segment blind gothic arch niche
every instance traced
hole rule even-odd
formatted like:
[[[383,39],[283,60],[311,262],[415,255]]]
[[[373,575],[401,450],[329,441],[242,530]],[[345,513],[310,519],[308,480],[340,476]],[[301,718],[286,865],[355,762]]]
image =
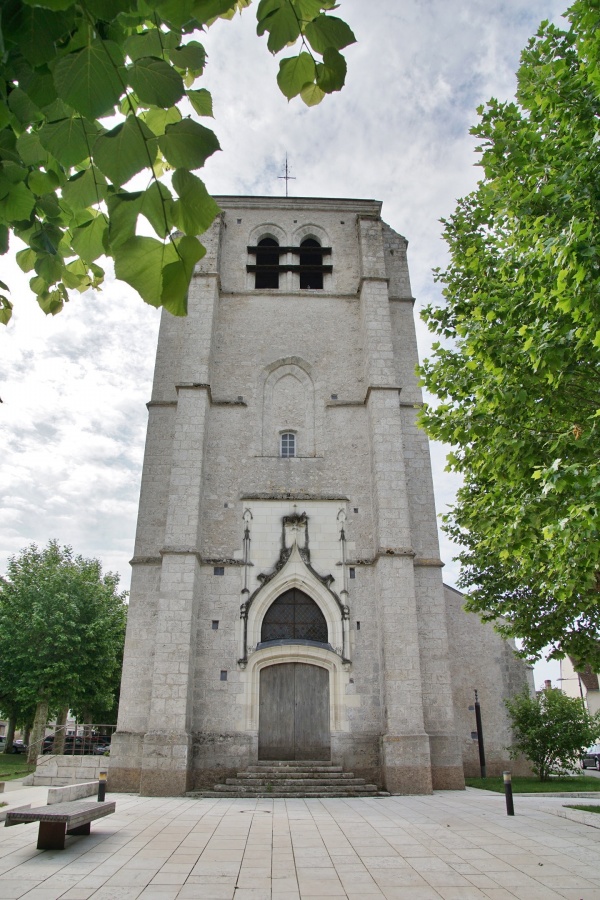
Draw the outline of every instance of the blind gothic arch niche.
[[[328,644],[328,630],[326,620],[317,603],[302,591],[297,588],[292,588],[281,594],[269,607],[263,619],[261,630],[261,643],[278,640],[292,640],[313,641]]]
[[[306,457],[314,457],[316,453],[315,439],[316,431],[315,389],[308,364],[296,357],[289,357],[275,362],[266,368],[261,375],[262,385],[262,413],[261,456],[281,456],[281,434],[293,432],[295,435],[295,456]]]

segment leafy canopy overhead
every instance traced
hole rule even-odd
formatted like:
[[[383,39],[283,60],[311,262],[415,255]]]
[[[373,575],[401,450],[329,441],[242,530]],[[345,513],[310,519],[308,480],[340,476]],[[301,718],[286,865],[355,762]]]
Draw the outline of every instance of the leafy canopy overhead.
[[[425,309],[424,320],[442,340],[434,346],[435,356],[423,364],[422,375],[427,388],[440,400],[438,407],[425,409],[422,421],[431,436],[454,445],[447,464],[464,478],[455,506],[445,518],[447,532],[464,548],[458,557],[463,566],[460,585],[470,591],[468,607],[490,621],[503,617],[500,631],[523,639],[525,654],[534,659],[550,644],[552,656],[572,655],[580,664],[600,668],[600,116],[600,8],[595,0],[578,0],[567,13],[571,25],[566,31],[545,23],[523,52],[518,77],[517,103],[488,102],[473,133],[481,140],[483,178],[475,192],[463,199],[444,227],[451,263],[437,278],[444,284],[445,306]]]
[[[117,276],[130,284],[146,302],[180,316],[186,314],[188,285],[195,265],[206,251],[196,236],[206,230],[220,210],[194,172],[220,147],[214,132],[191,116],[212,117],[212,99],[208,90],[196,86],[206,63],[205,49],[192,35],[250,5],[251,0],[4,0],[0,11],[0,254],[6,253],[11,231],[28,245],[16,255],[21,269],[32,274],[30,284],[43,311],[53,315],[61,310],[71,291],[99,287],[105,274],[96,261],[103,255],[113,257]],[[258,35],[267,35],[267,48],[274,54],[301,40],[300,53],[282,59],[277,81],[288,100],[299,95],[309,107],[343,86],[347,67],[341,51],[356,39],[347,24],[332,14],[336,0],[260,0],[256,9]],[[0,282],[0,322],[8,323],[12,309],[6,284]],[[128,181],[141,174],[148,178],[145,191],[127,190]],[[151,225],[157,237],[140,236],[137,232],[140,216]],[[171,187],[158,180],[172,171]]]

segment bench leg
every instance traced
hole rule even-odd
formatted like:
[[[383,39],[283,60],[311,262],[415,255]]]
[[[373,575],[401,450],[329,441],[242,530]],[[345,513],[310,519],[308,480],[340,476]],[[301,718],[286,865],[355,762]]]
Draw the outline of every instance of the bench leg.
[[[39,826],[37,849],[52,850],[61,849],[65,849],[65,836],[66,826],[64,822],[54,822],[40,821]]]
[[[90,835],[90,823],[87,823],[80,826],[71,829],[67,831],[68,835]]]

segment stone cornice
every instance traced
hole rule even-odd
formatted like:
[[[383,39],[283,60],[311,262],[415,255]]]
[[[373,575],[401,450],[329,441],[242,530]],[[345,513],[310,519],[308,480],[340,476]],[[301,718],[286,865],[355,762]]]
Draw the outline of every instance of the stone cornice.
[[[283,500],[307,502],[311,501],[315,502],[324,501],[349,502],[350,497],[338,494],[314,494],[307,492],[298,491],[294,492],[267,492],[241,495],[240,500],[247,501],[255,501],[274,500],[279,501]]]
[[[175,388],[178,394],[183,390],[202,390],[207,392],[210,405],[218,407],[247,407],[247,402],[237,399],[233,400],[213,398],[210,384],[206,383],[185,382],[175,383]]]
[[[212,567],[218,566],[229,567],[239,567],[244,565],[244,561],[230,557],[203,557],[199,551],[193,548],[186,548],[166,547],[159,550],[160,556],[134,556],[130,561],[130,565],[161,565],[163,556],[170,555],[191,555],[195,556],[200,565]],[[251,562],[247,565],[253,565]]]
[[[315,211],[337,211],[347,214],[353,213],[360,217],[380,218],[382,201],[367,199],[351,199],[299,197],[252,196],[216,195],[212,198],[225,211],[230,210],[243,211],[243,209],[263,209],[292,210],[305,209]]]
[[[443,568],[446,564],[438,558],[421,558],[415,557],[413,564],[416,567],[426,567]]]

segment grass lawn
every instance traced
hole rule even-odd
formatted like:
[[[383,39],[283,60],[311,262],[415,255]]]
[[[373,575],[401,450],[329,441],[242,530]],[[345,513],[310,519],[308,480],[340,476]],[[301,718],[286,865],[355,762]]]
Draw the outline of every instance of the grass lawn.
[[[570,792],[577,791],[600,791],[600,778],[582,775],[578,776],[552,777],[548,780],[543,782],[536,777],[512,777],[512,783],[513,793]],[[465,778],[466,786],[487,790],[504,793],[503,777],[489,777],[485,779],[477,778]]]
[[[33,771],[33,767],[28,766],[26,754],[10,754],[0,753],[0,780],[5,781],[23,777]]]
[[[600,806],[570,805],[566,807],[567,808],[574,809],[589,812],[596,813],[600,813]]]

